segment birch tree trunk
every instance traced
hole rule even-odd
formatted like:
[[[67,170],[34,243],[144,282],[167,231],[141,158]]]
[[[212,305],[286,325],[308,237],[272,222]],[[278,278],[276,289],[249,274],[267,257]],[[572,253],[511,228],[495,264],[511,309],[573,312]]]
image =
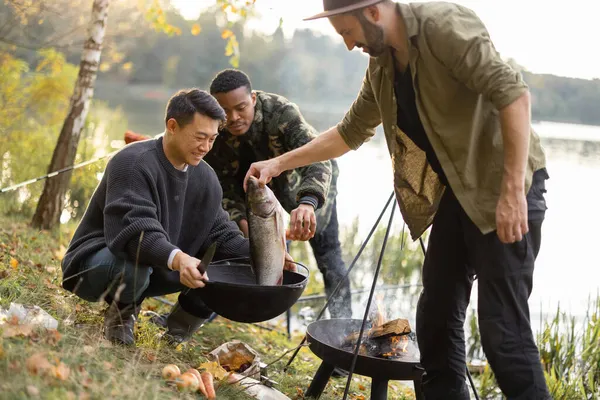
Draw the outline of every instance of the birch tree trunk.
[[[49,168],[48,173],[67,167],[74,163],[81,132],[85,122],[94,92],[94,85],[97,75],[105,33],[110,0],[93,0],[92,16],[88,30],[88,37],[84,45],[78,77],[70,103],[68,114],[65,120],[56,145]],[[31,223],[34,228],[51,229],[59,223],[64,204],[65,195],[71,178],[71,171],[48,178],[45,182],[44,188]]]

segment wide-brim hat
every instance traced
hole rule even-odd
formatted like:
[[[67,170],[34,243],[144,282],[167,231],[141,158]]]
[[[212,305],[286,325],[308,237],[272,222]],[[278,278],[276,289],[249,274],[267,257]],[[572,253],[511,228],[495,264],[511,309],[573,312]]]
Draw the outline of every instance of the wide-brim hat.
[[[324,11],[310,17],[302,19],[305,21],[328,17],[345,13],[349,12],[370,6],[378,3],[384,0],[323,0],[323,5]]]

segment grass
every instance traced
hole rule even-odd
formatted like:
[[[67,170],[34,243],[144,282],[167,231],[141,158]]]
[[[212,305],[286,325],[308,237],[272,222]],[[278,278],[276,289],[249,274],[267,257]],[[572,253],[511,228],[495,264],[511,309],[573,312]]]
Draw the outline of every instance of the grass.
[[[224,342],[235,340],[243,341],[259,353],[262,361],[269,364],[300,343],[302,336],[296,333],[291,341],[280,331],[269,331],[252,324],[242,324],[219,318],[203,327],[188,343],[175,349],[164,347],[156,336],[163,330],[142,317],[136,327],[136,348],[127,348],[113,345],[102,338],[101,330],[105,305],[98,303],[87,303],[60,287],[61,277],[60,260],[74,227],[61,227],[61,232],[46,232],[33,230],[23,221],[16,218],[0,217],[0,307],[7,308],[13,302],[25,305],[38,305],[60,322],[57,331],[38,330],[18,336],[6,333],[14,326],[0,325],[0,391],[2,399],[23,399],[37,396],[47,399],[151,399],[202,398],[199,394],[182,393],[161,379],[162,367],[167,364],[177,364],[182,371],[190,367],[197,367],[206,360],[206,354]],[[276,388],[292,399],[301,399],[321,361],[304,347],[286,374],[282,370],[290,355],[270,365],[267,371],[268,376],[277,383]],[[369,397],[370,379],[354,375],[349,398],[358,400]],[[236,386],[223,383],[217,387],[217,398],[237,400],[252,398]],[[340,399],[345,388],[346,378],[333,378],[321,399],[327,400]],[[413,389],[393,381],[390,385],[390,399],[414,399]],[[147,299],[141,309],[167,313],[168,306],[154,299]],[[39,359],[44,359],[54,366],[50,374],[34,374],[30,369],[40,363]],[[168,299],[175,301],[177,295],[170,295]],[[32,365],[32,360],[38,360],[36,365]]]
[[[600,295],[590,301],[586,315],[580,322],[573,317],[568,315],[558,308],[552,318],[544,321],[540,331],[537,335],[536,340],[548,387],[552,398],[564,400],[591,400],[600,399]],[[480,398],[486,400],[493,400],[503,398],[491,369],[487,363],[480,374],[476,376]],[[469,344],[469,359],[475,354],[478,358],[483,356],[478,335],[472,335]],[[473,314],[470,320],[471,330],[477,332],[477,323]]]

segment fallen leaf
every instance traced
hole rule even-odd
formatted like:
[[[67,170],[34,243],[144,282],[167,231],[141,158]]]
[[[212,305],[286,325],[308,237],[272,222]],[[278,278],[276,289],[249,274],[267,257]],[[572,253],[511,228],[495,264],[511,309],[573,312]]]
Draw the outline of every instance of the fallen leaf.
[[[359,390],[364,391],[366,390],[366,387],[364,385],[360,384],[358,386]]]
[[[35,343],[39,342],[40,340],[40,334],[37,332],[32,332],[29,336],[30,342]]]
[[[224,378],[228,373],[227,371],[216,362],[212,361],[214,362],[207,362],[200,364],[198,368],[196,369],[203,370],[209,372],[213,375],[215,379],[220,380]]]
[[[60,362],[60,363],[52,368],[52,375],[58,379],[63,381],[67,380],[70,374],[70,369],[67,365],[62,362]]]
[[[113,365],[109,362],[105,361],[104,360],[103,365],[106,370],[109,370],[113,368]]]
[[[0,279],[2,279],[7,278],[9,274],[8,271],[4,270],[1,270],[0,273]]]
[[[26,367],[28,371],[32,374],[37,375],[41,375],[52,368],[52,366],[46,357],[43,353],[35,353],[26,360]]]
[[[55,345],[59,342],[62,336],[60,332],[54,329],[52,329],[47,331],[46,340],[47,343],[54,346]]]
[[[66,248],[65,246],[61,244],[59,248],[54,253],[54,255],[58,261],[62,261],[63,258],[66,253]]]
[[[32,397],[36,397],[39,396],[39,390],[36,386],[32,385],[27,385],[26,390],[28,395]]]
[[[56,267],[52,266],[48,266],[45,268],[46,272],[51,273],[55,273],[57,269]]]
[[[83,351],[87,354],[90,355],[94,352],[94,348],[92,346],[88,345],[84,345],[83,347]]]
[[[19,264],[19,261],[16,259],[11,257],[10,262],[10,266],[14,269],[12,270],[16,270]]]
[[[46,288],[51,289],[58,289],[58,286],[52,283],[49,279],[45,279],[44,282]]]
[[[3,329],[3,337],[8,338],[20,336],[27,337],[31,335],[33,331],[33,326],[26,324],[22,325],[9,323],[4,325],[2,329]]]
[[[82,386],[86,388],[88,388],[92,386],[93,382],[92,378],[88,377],[87,377],[82,380]]]
[[[157,359],[157,357],[155,353],[148,353],[147,352],[146,357],[150,362],[155,362]]]

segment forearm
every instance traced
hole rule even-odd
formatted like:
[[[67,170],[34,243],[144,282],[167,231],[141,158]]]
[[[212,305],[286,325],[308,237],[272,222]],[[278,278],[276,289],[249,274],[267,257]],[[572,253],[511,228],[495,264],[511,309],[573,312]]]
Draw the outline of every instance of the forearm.
[[[500,119],[503,138],[504,154],[503,185],[504,189],[513,190],[524,190],[525,178],[528,157],[530,130],[530,99],[529,92],[525,92],[523,95],[513,102],[500,110]]]
[[[305,166],[311,164],[336,158],[350,151],[350,149],[339,133],[335,126],[326,131],[310,142],[296,149],[277,157],[279,164],[280,171],[285,171]]]

